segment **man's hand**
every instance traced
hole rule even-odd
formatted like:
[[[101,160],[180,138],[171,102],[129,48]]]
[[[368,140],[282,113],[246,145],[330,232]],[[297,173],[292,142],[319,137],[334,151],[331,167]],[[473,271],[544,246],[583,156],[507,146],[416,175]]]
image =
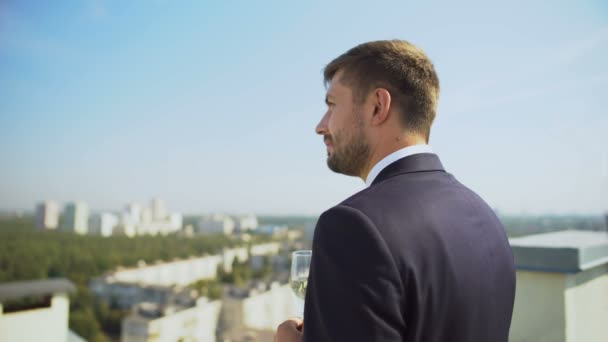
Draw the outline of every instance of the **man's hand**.
[[[284,322],[279,325],[275,334],[274,342],[298,342],[302,341],[303,331],[303,320],[296,318],[292,318]]]

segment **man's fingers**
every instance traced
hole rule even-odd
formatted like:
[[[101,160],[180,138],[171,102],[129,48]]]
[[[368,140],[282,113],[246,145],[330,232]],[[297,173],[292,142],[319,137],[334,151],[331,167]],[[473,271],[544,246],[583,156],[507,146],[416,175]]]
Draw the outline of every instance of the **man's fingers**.
[[[296,317],[293,317],[289,318],[289,321],[293,321],[296,322],[297,326],[301,326],[303,323],[303,319]]]
[[[296,318],[292,318],[285,321],[278,326],[275,336],[275,342],[300,342],[303,336],[303,323],[302,319]]]
[[[298,318],[289,318],[291,319],[285,321],[279,325],[277,329],[278,331],[285,330],[296,331],[301,332],[303,325],[303,320]]]

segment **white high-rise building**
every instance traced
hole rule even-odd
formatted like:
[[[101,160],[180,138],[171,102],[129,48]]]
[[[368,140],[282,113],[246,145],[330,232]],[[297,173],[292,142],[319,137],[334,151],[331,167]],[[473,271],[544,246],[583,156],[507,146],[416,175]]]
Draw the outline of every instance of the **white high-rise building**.
[[[137,235],[156,235],[158,234],[165,235],[178,232],[182,229],[183,221],[183,216],[179,213],[169,213],[167,210],[163,201],[159,199],[153,199],[150,203],[150,207],[142,207],[136,203],[132,203],[127,206],[118,225],[116,231],[131,237]]]
[[[236,227],[235,221],[230,217],[226,215],[217,214],[205,217],[198,222],[197,233],[221,233],[227,235],[229,235],[233,233]]]
[[[151,208],[143,208],[141,215],[141,223],[144,224],[148,224],[154,221],[152,212]]]
[[[182,214],[178,213],[171,213],[169,217],[169,223],[172,232],[177,231],[178,231],[182,228],[183,224],[183,218]]]
[[[258,228],[258,221],[256,216],[254,215],[246,215],[248,216],[243,216],[238,218],[237,220],[238,224],[238,231],[243,232],[255,230]]]
[[[135,203],[129,203],[126,207],[125,213],[124,213],[123,217],[123,221],[126,223],[133,224],[137,224],[141,221],[142,215],[142,209],[139,204]]]
[[[75,202],[73,203],[69,203],[65,208],[63,218],[63,229],[69,231],[74,232],[78,234],[87,234],[88,230],[89,211],[87,203],[81,202]]]
[[[151,201],[150,209],[151,207],[152,213],[152,219],[155,221],[161,221],[166,219],[167,217],[167,211],[164,202],[160,199],[156,198]]]
[[[119,224],[119,220],[117,216],[113,214],[109,213],[102,213],[102,214],[95,216],[92,220],[90,229],[90,233],[100,235],[106,237],[113,235],[115,229]]]
[[[39,203],[36,207],[36,227],[39,229],[55,229],[58,227],[60,212],[59,206],[56,202],[50,201],[46,201],[42,203]]]

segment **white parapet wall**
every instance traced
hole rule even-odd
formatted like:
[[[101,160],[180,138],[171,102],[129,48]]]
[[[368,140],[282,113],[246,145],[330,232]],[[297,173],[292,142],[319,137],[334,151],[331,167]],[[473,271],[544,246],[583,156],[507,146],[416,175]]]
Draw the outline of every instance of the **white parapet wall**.
[[[259,293],[252,293],[249,297],[244,299],[242,303],[242,310],[243,318],[242,322],[245,327],[262,330],[273,330],[288,317],[292,317],[296,314],[296,310],[294,300],[294,296],[288,284],[282,285],[273,282],[269,290]]]
[[[158,317],[147,317],[138,313],[136,307],[134,312],[123,320],[121,342],[183,341],[195,341],[216,342],[216,332],[222,303],[219,301],[208,302],[205,298],[200,298],[196,306],[170,313],[165,313]]]
[[[517,280],[514,313],[510,333],[509,342],[550,342],[603,342],[608,341],[608,279],[608,234],[601,232],[564,231],[554,233],[538,234],[510,240],[514,253],[517,270]]]
[[[69,301],[67,295],[59,294],[53,297],[51,301],[51,306],[47,308],[38,308],[19,312],[0,314],[0,341],[67,341],[68,325]]]
[[[69,314],[69,300],[68,293],[76,291],[74,285],[65,279],[47,279],[41,280],[12,282],[0,284],[0,341],[67,341],[69,334],[68,326]],[[40,304],[25,308],[20,310],[8,311],[8,306],[3,307],[2,303],[9,303],[14,300],[22,300],[26,298],[38,298],[42,300]]]
[[[566,319],[566,341],[608,341],[608,265],[604,265],[576,275],[569,276],[567,280],[567,287],[565,297]]]

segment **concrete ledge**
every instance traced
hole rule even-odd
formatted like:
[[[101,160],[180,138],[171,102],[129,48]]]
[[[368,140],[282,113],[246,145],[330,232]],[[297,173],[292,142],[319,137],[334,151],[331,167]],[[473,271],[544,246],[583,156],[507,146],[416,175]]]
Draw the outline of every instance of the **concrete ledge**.
[[[5,283],[0,284],[0,302],[8,300],[17,299],[30,296],[52,295],[58,293],[71,293],[76,291],[74,284],[68,280],[63,278],[54,278],[50,279],[27,281],[21,281]]]
[[[514,253],[516,268],[522,270],[568,273],[576,273],[608,263],[608,234],[600,232],[567,230],[556,232],[532,235],[510,239],[510,243]]]

